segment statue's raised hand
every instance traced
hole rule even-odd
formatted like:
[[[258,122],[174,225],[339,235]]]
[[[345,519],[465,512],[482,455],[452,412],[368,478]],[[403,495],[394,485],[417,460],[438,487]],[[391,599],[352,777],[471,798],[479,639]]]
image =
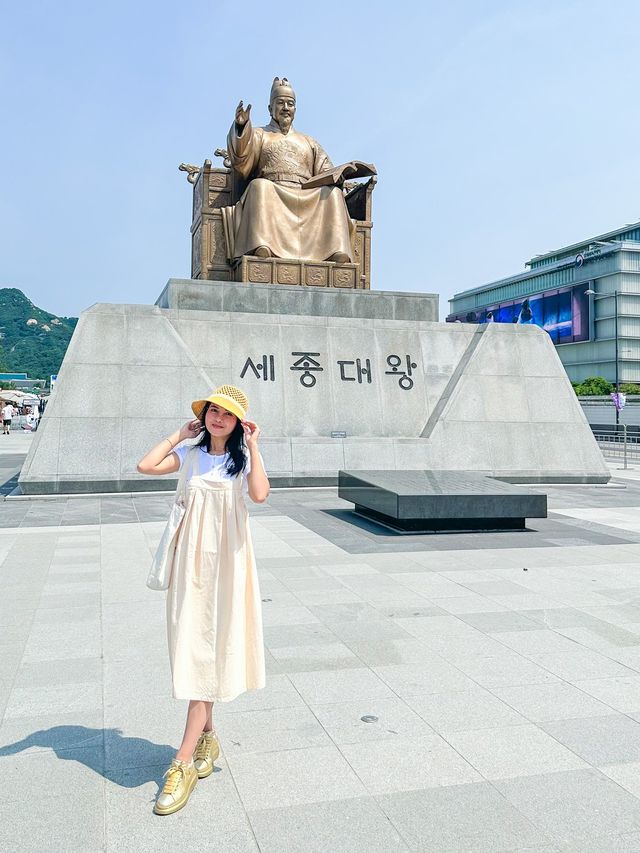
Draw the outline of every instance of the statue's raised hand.
[[[243,101],[241,100],[238,105],[235,116],[235,122],[237,126],[241,128],[246,125],[250,118],[251,104],[248,104],[245,110],[243,106]]]

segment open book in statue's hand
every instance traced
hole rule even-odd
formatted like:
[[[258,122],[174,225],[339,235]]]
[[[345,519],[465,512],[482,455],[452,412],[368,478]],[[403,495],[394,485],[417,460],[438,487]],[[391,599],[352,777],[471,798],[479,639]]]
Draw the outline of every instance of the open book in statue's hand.
[[[304,189],[308,189],[325,186],[340,186],[345,180],[349,179],[372,176],[377,174],[377,170],[373,164],[369,164],[355,160],[322,172],[305,182],[300,186]]]

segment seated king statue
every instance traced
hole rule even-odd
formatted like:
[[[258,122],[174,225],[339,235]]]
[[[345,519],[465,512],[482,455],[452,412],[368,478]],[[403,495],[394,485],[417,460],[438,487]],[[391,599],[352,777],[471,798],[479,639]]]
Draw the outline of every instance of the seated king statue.
[[[230,262],[245,255],[347,263],[353,260],[353,224],[348,213],[339,177],[327,185],[305,188],[305,183],[334,168],[322,147],[312,138],[293,129],[292,125],[296,110],[296,95],[287,79],[276,77],[271,88],[269,111],[272,121],[265,127],[253,127],[250,120],[250,103],[245,109],[240,101],[228,138],[228,157],[235,172],[250,183],[239,201],[234,205],[222,208],[227,254]]]

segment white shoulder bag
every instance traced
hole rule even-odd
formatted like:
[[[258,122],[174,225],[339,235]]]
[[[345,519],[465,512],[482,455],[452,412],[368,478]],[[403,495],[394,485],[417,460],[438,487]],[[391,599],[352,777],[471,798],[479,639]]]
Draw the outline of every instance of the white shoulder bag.
[[[165,590],[169,587],[178,534],[186,509],[186,489],[190,473],[193,467],[194,453],[198,452],[199,448],[194,447],[188,449],[180,474],[173,504],[168,520],[152,562],[146,584],[150,589],[158,591]]]

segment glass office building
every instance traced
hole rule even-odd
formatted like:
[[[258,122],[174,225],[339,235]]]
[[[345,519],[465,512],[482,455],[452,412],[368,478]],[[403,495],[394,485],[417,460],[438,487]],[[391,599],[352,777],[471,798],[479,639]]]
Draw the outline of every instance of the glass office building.
[[[526,272],[456,294],[450,301],[450,313],[446,321],[476,323],[501,322],[538,325],[550,335],[571,380],[582,381],[588,376],[600,375],[612,382],[640,382],[640,221],[590,239],[533,258],[526,263]]]

